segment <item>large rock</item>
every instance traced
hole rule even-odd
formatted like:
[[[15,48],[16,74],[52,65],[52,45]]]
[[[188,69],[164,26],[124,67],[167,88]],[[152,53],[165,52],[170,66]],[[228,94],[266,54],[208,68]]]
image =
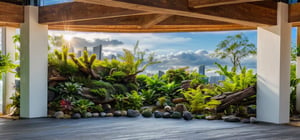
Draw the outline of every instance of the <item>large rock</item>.
[[[250,123],[250,119],[245,118],[247,119],[242,119],[241,122],[244,123]]]
[[[175,109],[176,112],[184,113],[182,112],[187,111],[187,109],[185,105],[183,104],[176,104]]]
[[[257,119],[254,117],[250,117],[250,123],[258,123]]]
[[[92,116],[95,117],[99,117],[101,115],[98,113],[92,113]]]
[[[239,117],[231,116],[226,118],[223,120],[226,122],[240,122],[241,120]]]
[[[204,117],[206,118],[204,119],[209,120],[216,120],[217,117],[213,115],[209,115]]]
[[[115,111],[114,114],[115,117],[119,117],[122,116],[122,112],[120,111]]]
[[[164,109],[165,112],[171,112],[172,110],[173,109],[169,106],[165,106]]]
[[[91,112],[88,112],[84,113],[83,117],[86,118],[91,118],[92,117],[92,113]]]
[[[188,111],[184,111],[183,114],[183,118],[186,120],[192,120],[193,119],[193,115],[189,112]]]
[[[104,117],[113,117],[115,115],[112,113],[106,113],[106,116]]]
[[[142,116],[146,118],[148,118],[152,117],[152,112],[150,110],[146,110],[142,112]]]
[[[138,117],[140,115],[139,111],[130,109],[127,111],[127,116],[130,117]]]
[[[177,119],[181,119],[182,118],[182,114],[179,112],[175,112],[177,111],[173,112],[171,115],[171,118]]]
[[[155,111],[154,113],[154,117],[157,118],[162,118],[163,117],[163,113],[159,111]]]
[[[121,115],[123,116],[127,116],[127,111],[123,110],[122,112],[121,110]]]
[[[72,115],[72,119],[80,119],[81,118],[81,114],[79,113],[75,113],[73,114]]]
[[[58,119],[64,119],[64,112],[62,111],[57,111],[59,112],[55,112],[54,117]]]
[[[163,118],[171,118],[171,113],[167,112],[164,112],[163,114]]]
[[[102,117],[106,117],[106,113],[105,112],[101,112],[100,115]]]

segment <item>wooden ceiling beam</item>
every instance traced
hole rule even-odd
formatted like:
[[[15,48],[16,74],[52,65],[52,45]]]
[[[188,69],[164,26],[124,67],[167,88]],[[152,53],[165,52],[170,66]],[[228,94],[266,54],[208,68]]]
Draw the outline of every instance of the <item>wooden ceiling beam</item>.
[[[133,16],[123,17],[104,19],[96,19],[85,21],[77,21],[65,23],[50,24],[53,25],[61,25],[70,26],[74,25],[91,26],[95,26],[99,25],[103,26],[118,25],[118,26],[125,25],[123,26],[132,25],[139,27],[137,28],[142,28],[141,24],[142,25],[145,25],[145,21],[149,21],[151,19],[156,19],[153,17],[155,17],[159,16],[155,14],[152,14],[148,15],[143,15]],[[178,26],[183,25],[181,26],[190,25],[227,25],[231,23],[229,23],[223,22],[210,20],[195,18],[179,16],[168,16],[168,18],[156,24],[151,23],[153,24],[150,28],[155,25],[174,25]]]
[[[171,16],[172,15],[154,15],[154,17],[149,18],[145,20],[145,22],[140,26],[143,28],[149,28],[165,20]]]
[[[39,9],[39,23],[44,24],[48,24],[63,23],[75,21],[82,21],[94,19],[99,19],[110,18],[128,16],[149,14],[150,12],[139,11],[120,8],[109,7],[100,5],[98,5],[83,3],[73,2],[75,3],[66,3],[60,4],[41,7]]]
[[[3,23],[23,23],[24,21],[24,10],[23,6],[13,4],[2,2],[0,2],[0,22]],[[11,24],[6,24],[9,25]]]
[[[256,27],[261,26],[265,26],[274,24],[274,22],[266,23],[268,22],[262,22],[256,21],[256,19],[255,18],[247,20],[241,19],[237,19],[236,16],[240,12],[237,10],[235,10],[234,13],[229,13],[228,17],[223,17],[217,14],[210,14],[210,15],[198,12],[192,11],[188,6],[188,2],[184,0],[150,0],[152,1],[146,0],[76,0],[74,1],[101,5],[112,7],[120,7],[133,10],[137,10],[149,12],[154,12],[158,14],[171,14],[175,15],[192,17],[212,20],[226,22],[243,25],[248,26]],[[255,10],[257,11],[253,10],[256,14],[261,15],[263,11]],[[247,12],[246,14],[242,16],[248,16]],[[230,7],[235,9],[237,7]],[[215,10],[211,8],[212,12]]]
[[[248,3],[244,3],[240,4],[230,5],[225,5],[213,7],[211,7],[201,8],[195,9],[192,11],[208,15],[219,16],[229,18],[233,17],[238,20],[247,21],[254,21],[258,23],[266,24],[271,25],[276,25],[277,23],[277,9],[273,9],[254,4]]]
[[[293,23],[296,22],[300,22],[300,10],[299,12],[300,7],[300,3],[295,3],[297,4],[293,4],[289,5],[289,22]]]
[[[96,32],[116,32],[121,33],[119,32],[126,33],[147,33],[172,32],[196,32],[213,31],[217,31],[238,30],[252,30],[257,28],[247,26],[237,25],[232,24],[230,25],[222,25],[224,26],[216,25],[212,25],[198,26],[199,25],[191,26],[190,25],[186,26],[178,25],[180,26],[175,25],[169,26],[171,25],[155,25],[151,28],[147,29],[141,28],[137,28],[139,27],[134,25],[122,26],[100,26],[102,25],[97,26],[93,26],[73,25],[67,25],[69,26],[61,25],[50,25],[49,28],[51,30],[68,30],[75,31]]]
[[[225,5],[236,4],[251,2],[266,1],[268,0],[188,0],[189,4],[189,7],[196,8],[210,7],[215,6]]]

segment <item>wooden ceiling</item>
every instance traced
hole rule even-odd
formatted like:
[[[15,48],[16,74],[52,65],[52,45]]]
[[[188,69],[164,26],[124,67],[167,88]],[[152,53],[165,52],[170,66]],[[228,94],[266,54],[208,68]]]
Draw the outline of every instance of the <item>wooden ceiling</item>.
[[[276,25],[277,11],[277,2],[273,0],[74,0],[75,2],[39,7],[39,23],[49,25],[49,29],[54,30],[90,31],[97,32],[177,32],[200,31],[244,30],[255,29],[259,26],[267,26]],[[0,26],[12,26],[16,27],[23,22],[23,6],[14,5],[8,3],[0,2]],[[295,26],[300,25],[300,3],[290,5],[290,14],[289,21]]]

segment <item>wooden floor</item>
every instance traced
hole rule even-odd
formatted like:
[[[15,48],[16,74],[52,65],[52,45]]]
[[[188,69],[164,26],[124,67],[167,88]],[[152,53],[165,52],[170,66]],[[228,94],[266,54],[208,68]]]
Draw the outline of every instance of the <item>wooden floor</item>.
[[[140,117],[141,118],[98,118],[74,120],[40,119],[20,120],[10,120],[0,119],[0,140],[151,140],[169,140],[219,140],[217,139],[224,140],[300,140],[300,128],[291,126],[283,125],[261,124],[253,124],[231,123],[220,121],[194,120],[190,121],[167,119],[158,119],[152,118],[148,119]]]

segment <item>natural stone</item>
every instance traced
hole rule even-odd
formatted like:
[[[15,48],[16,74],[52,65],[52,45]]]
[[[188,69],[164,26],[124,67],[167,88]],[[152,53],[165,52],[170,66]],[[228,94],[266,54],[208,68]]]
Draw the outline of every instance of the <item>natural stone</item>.
[[[188,111],[184,111],[183,114],[183,118],[186,120],[192,120],[193,119],[193,115]]]
[[[138,117],[140,115],[139,111],[130,109],[127,111],[127,116],[130,117]]]
[[[115,115],[112,113],[106,113],[106,117],[113,117]]]
[[[142,112],[142,116],[148,118],[152,117],[152,112],[150,110],[146,110]]]
[[[157,118],[162,118],[163,114],[163,113],[159,111],[155,111],[154,113],[154,117]]]
[[[250,119],[242,119],[241,122],[244,123],[250,123]]]
[[[229,117],[224,119],[225,122],[240,122],[242,120],[238,117],[232,116]]]
[[[72,115],[72,119],[80,119],[81,118],[81,114],[79,113],[75,113],[73,114]]]
[[[205,119],[208,120],[215,120],[216,118],[217,117],[213,115],[212,115],[205,116]]]
[[[91,112],[88,112],[84,113],[83,117],[84,115],[84,118],[91,118],[92,117],[92,113]]]
[[[182,112],[187,111],[187,109],[185,105],[183,104],[176,104],[175,109],[176,112],[184,113]]]
[[[224,120],[231,117],[237,117],[234,115],[230,115],[228,116],[222,116],[222,120]]]
[[[177,111],[173,112],[171,115],[171,118],[178,119],[182,118],[182,114],[179,112],[175,112]]]
[[[250,123],[258,123],[257,119],[254,117],[250,117]]]
[[[127,111],[123,110],[122,112],[121,110],[121,115],[123,116],[127,116]]]
[[[98,113],[92,113],[92,117],[99,117],[101,115]]]
[[[163,118],[171,118],[171,114],[168,112],[164,112],[163,114]]]
[[[115,117],[119,117],[123,115],[122,114],[121,111],[115,111],[114,114]]]
[[[169,106],[165,106],[164,109],[165,112],[169,112],[173,109]]]
[[[64,117],[64,112],[62,111],[57,111],[59,112],[55,112],[54,117],[58,119],[63,119]]]
[[[101,117],[105,117],[106,115],[106,113],[105,112],[101,112],[100,115]]]

